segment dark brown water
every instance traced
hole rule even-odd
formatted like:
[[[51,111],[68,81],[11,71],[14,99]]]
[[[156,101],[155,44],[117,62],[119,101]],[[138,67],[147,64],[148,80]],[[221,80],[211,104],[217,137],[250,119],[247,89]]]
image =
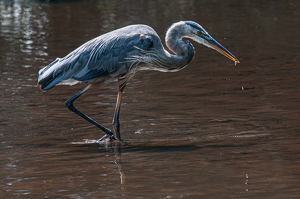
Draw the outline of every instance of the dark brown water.
[[[96,0],[84,1],[7,1],[0,1],[0,129],[1,150],[0,161],[0,198],[300,198],[300,122],[300,35],[300,1],[290,1],[196,1],[191,0],[165,1]],[[96,144],[78,144],[86,140],[97,140],[104,134],[98,129],[67,110],[63,102],[85,86],[61,86],[44,93],[36,86],[38,70],[58,57],[62,57],[83,43],[99,35],[126,25],[141,23],[151,25],[163,39],[165,31],[172,23],[182,20],[192,20],[198,22],[217,40],[233,53],[242,62],[237,65],[217,52],[195,43],[196,57],[186,69],[176,73],[140,72],[131,80],[124,93],[121,114],[121,134],[126,144],[120,148],[100,146]],[[116,82],[111,82],[92,89],[77,101],[75,105],[100,123],[110,128],[117,94]]]

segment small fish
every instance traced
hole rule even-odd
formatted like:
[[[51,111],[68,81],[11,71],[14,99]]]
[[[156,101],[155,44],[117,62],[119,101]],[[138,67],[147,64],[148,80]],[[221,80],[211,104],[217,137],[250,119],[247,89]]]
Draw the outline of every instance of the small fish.
[[[235,61],[235,65],[238,63],[240,63],[240,61],[236,59]]]

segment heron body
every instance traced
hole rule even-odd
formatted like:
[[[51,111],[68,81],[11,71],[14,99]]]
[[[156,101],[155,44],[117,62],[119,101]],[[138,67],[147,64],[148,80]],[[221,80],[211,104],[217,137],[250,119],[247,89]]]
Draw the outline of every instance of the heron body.
[[[113,122],[116,138],[120,140],[120,131],[119,116],[122,92],[124,89],[128,80],[139,70],[158,70],[164,72],[174,72],[180,70],[193,60],[195,52],[191,42],[186,40],[182,40],[182,38],[188,38],[205,45],[216,50],[237,63],[238,59],[211,37],[199,24],[189,21],[182,21],[173,24],[168,30],[165,38],[166,44],[172,53],[165,50],[159,37],[155,31],[150,27],[146,25],[132,25],[124,27],[102,35],[87,42],[73,51],[63,58],[58,58],[53,62],[39,71],[38,83],[41,89],[46,90],[50,89],[56,85],[62,84],[69,85],[73,85],[80,82],[85,82],[89,85],[78,93],[66,101],[66,106],[72,111],[103,130],[107,134],[100,139],[101,140],[108,136],[112,139],[115,139],[113,132],[93,120],[78,110],[73,106],[73,102],[84,93],[93,85],[112,79],[117,79],[119,83],[118,97]]]

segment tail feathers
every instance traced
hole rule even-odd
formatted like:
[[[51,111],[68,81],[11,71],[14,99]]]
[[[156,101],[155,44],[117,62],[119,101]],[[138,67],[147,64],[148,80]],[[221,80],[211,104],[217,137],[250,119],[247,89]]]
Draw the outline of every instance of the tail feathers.
[[[39,77],[38,81],[40,81],[40,78],[42,78],[44,74],[47,70],[51,68],[51,66],[52,66],[59,62],[60,59],[58,57],[56,60],[51,63],[47,66],[39,70]]]
[[[49,75],[39,81],[38,84],[39,84],[41,89],[44,90],[48,90],[55,86],[56,84],[60,83],[63,79],[60,77],[54,77],[53,74],[53,73]]]
[[[59,64],[60,59],[58,57],[56,60],[47,66],[43,68],[39,71],[38,84],[39,84],[41,89],[43,90],[47,90],[53,87],[57,84],[63,80],[61,74],[57,73],[57,69],[60,67]]]

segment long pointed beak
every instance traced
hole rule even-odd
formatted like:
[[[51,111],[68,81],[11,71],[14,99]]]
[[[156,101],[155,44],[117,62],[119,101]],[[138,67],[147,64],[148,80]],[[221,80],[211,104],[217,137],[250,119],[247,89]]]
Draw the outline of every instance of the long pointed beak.
[[[203,44],[207,46],[208,47],[212,48],[235,62],[235,66],[238,62],[239,64],[239,60],[231,53],[225,48],[209,35],[205,35],[202,37],[199,38],[203,38],[204,42]]]

